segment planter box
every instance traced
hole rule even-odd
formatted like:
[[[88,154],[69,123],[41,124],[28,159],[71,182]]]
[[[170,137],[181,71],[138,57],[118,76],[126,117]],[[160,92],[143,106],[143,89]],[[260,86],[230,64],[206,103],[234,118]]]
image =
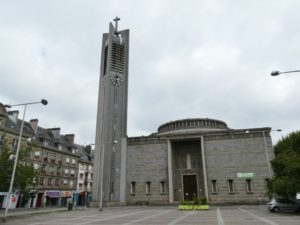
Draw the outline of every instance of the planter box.
[[[209,205],[195,205],[194,208],[196,210],[209,210]]]
[[[178,210],[209,210],[209,205],[178,205]]]

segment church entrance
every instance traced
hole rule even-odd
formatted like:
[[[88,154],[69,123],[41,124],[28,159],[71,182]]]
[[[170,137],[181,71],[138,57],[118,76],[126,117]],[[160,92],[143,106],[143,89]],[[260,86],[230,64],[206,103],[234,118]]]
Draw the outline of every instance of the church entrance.
[[[197,179],[196,175],[183,175],[183,187],[184,201],[192,201],[194,197],[198,197],[198,194],[197,189],[198,191],[197,184]]]

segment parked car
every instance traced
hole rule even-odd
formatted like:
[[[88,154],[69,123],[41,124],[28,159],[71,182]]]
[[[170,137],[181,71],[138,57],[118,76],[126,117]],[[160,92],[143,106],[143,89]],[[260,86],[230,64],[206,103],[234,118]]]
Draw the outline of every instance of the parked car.
[[[287,199],[277,198],[273,198],[268,204],[268,208],[271,212],[288,211],[300,211],[300,201],[293,200]]]

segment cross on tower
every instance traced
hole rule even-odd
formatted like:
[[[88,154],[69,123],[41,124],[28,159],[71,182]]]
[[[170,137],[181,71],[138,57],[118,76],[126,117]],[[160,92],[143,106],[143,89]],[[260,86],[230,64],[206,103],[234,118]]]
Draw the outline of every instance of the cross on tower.
[[[117,34],[118,31],[118,21],[121,19],[116,16],[116,18],[112,20],[115,22],[115,30]]]

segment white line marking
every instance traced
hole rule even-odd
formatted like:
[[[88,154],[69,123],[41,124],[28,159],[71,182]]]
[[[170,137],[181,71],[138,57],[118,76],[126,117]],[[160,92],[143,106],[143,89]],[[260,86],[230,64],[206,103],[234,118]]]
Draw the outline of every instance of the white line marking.
[[[217,217],[218,225],[224,225],[224,221],[222,216],[221,211],[218,207],[217,209]]]
[[[180,221],[184,219],[188,216],[192,214],[196,214],[192,212],[194,211],[192,211],[188,213],[183,216],[178,218],[167,224],[168,225],[173,225]]]
[[[127,223],[121,225],[128,225],[138,222],[148,219],[154,217],[167,213],[173,210],[167,210],[165,211],[164,211],[160,213],[155,214],[151,216],[144,217],[140,219],[131,221]]]
[[[118,216],[114,215],[113,213],[99,214],[94,215],[84,216],[72,218],[62,219],[57,219],[43,222],[39,222],[28,224],[31,225],[40,225],[45,224],[43,225],[50,224],[60,224],[64,221],[70,221],[74,220],[83,219],[90,217],[105,216],[109,216],[105,218],[99,219],[90,220],[86,222],[78,223],[78,225],[82,225],[87,224],[93,222],[109,220],[111,219],[123,217],[134,215],[145,212],[146,211],[141,211],[139,212],[126,214],[122,214]],[[111,216],[109,215],[113,215]]]
[[[239,208],[237,208],[241,211],[247,213],[256,218],[267,223],[271,225],[280,225],[276,223],[262,217],[260,217],[252,213],[247,210]]]

